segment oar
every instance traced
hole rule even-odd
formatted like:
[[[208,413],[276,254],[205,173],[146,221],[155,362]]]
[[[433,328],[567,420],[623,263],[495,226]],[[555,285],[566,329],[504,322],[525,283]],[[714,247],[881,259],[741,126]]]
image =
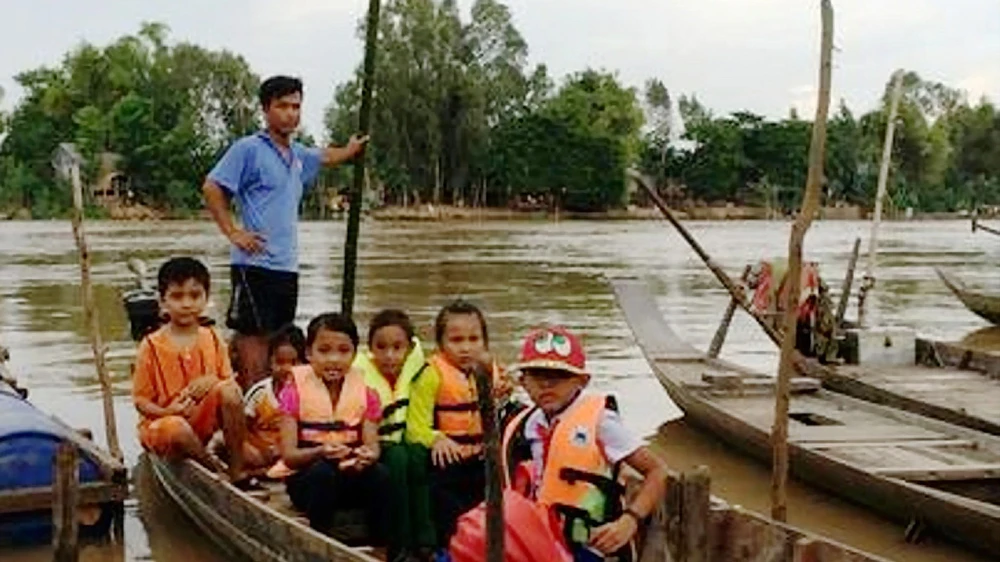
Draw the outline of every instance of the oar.
[[[781,338],[777,331],[762,318],[750,309],[750,304],[743,289],[721,269],[688,230],[676,217],[674,213],[653,187],[651,182],[644,176],[636,170],[631,169],[627,171],[646,192],[655,205],[680,234],[730,294],[735,302],[753,318],[778,348],[781,344]]]

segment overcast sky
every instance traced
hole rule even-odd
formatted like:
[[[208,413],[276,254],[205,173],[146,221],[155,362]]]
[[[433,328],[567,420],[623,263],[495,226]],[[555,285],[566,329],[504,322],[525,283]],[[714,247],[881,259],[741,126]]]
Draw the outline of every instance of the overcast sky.
[[[555,78],[589,66],[617,71],[624,82],[639,86],[648,77],[660,77],[673,95],[693,92],[716,113],[746,109],[774,117],[784,116],[793,105],[805,116],[813,112],[819,39],[819,0],[508,0],[516,24],[528,43],[531,62],[545,62]],[[2,106],[9,108],[20,94],[12,77],[21,70],[58,63],[66,51],[83,41],[104,44],[123,34],[136,32],[142,20],[165,22],[170,28],[172,40],[188,40],[210,48],[225,48],[245,56],[257,74],[290,73],[305,80],[305,126],[314,133],[321,133],[322,114],[336,84],[346,79],[361,59],[361,45],[355,36],[356,20],[366,12],[367,0],[9,0],[0,0],[4,24],[0,39],[0,85],[7,93]],[[858,112],[873,108],[893,68],[913,69],[928,78],[965,89],[974,100],[983,95],[1000,101],[1000,0],[836,0],[834,98],[845,98]],[[474,0],[458,0],[465,16]]]

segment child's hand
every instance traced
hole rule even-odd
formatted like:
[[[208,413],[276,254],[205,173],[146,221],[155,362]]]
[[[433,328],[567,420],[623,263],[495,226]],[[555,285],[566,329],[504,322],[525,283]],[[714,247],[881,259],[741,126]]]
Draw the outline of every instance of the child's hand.
[[[446,436],[440,436],[434,443],[431,450],[432,461],[435,466],[440,467],[444,467],[450,464],[456,463],[462,461],[462,450],[460,445]]]
[[[502,373],[499,377],[494,380],[493,393],[493,397],[497,402],[502,402],[511,397],[515,387],[514,379],[507,373]]]
[[[592,530],[591,534],[590,545],[599,550],[605,554],[610,554],[615,552],[627,544],[636,533],[638,529],[638,524],[634,517],[627,515],[622,515],[615,521],[598,527]]]
[[[185,390],[188,395],[196,401],[199,401],[210,391],[217,381],[215,377],[209,375],[205,375],[196,379],[189,383]]]
[[[332,460],[339,460],[343,459],[349,455],[351,451],[351,449],[345,445],[341,444],[324,444],[321,453],[323,457]]]
[[[164,411],[167,416],[175,415],[187,417],[193,413],[193,409],[195,405],[195,401],[190,397],[183,394],[177,397],[174,401],[165,408]]]
[[[370,466],[378,460],[378,455],[372,448],[366,445],[364,445],[354,450],[358,460],[357,468],[361,469]]]

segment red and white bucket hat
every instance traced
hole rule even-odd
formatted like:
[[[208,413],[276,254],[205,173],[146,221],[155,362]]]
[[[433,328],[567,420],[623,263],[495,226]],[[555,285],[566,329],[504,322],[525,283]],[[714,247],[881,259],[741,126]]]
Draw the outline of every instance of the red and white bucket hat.
[[[562,371],[577,375],[587,375],[585,353],[580,339],[561,326],[543,326],[531,330],[523,340],[518,362],[513,368],[522,371],[528,369],[546,369]]]

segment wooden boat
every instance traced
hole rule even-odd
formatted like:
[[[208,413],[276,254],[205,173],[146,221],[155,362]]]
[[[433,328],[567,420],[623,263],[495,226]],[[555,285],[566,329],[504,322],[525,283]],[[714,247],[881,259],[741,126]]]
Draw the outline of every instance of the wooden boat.
[[[369,549],[351,547],[333,537],[310,528],[308,522],[295,511],[281,483],[266,483],[266,493],[248,493],[238,489],[208,470],[190,460],[179,463],[172,463],[148,453],[145,457],[157,481],[171,499],[220,547],[236,559],[257,562],[377,562],[378,558],[369,553]],[[330,532],[334,535],[357,535],[357,528],[348,523]]]
[[[54,461],[58,447],[66,442],[76,448],[79,459],[79,501],[77,514],[82,536],[107,536],[115,517],[120,517],[128,490],[125,467],[79,432],[56,418],[48,415],[27,401],[23,394],[6,381],[0,381],[0,545],[40,543],[50,541],[52,536],[53,508]]]
[[[821,379],[827,389],[865,400],[1000,436],[1000,355],[988,351],[973,349],[960,342],[947,342],[918,337],[916,341],[914,363],[907,365],[886,365],[870,366],[851,364],[833,367],[814,364],[807,366],[807,374]]]
[[[924,528],[957,542],[988,553],[1000,553],[1000,438],[965,428],[825,390],[816,378],[797,378],[792,381],[789,438],[791,470],[796,477],[917,529]],[[647,286],[632,279],[613,282],[619,305],[656,377],[690,421],[765,463],[771,460],[769,436],[773,419],[774,399],[773,377],[716,359],[711,359],[682,340],[666,322]]]
[[[1000,295],[974,291],[969,289],[961,280],[935,267],[938,275],[951,292],[957,297],[968,310],[995,325],[1000,325]]]
[[[379,559],[362,549],[352,548],[332,537],[310,529],[306,521],[295,512],[281,484],[267,483],[267,494],[247,493],[237,489],[194,462],[171,463],[149,454],[143,456],[141,471],[147,468],[172,500],[215,542],[235,559],[257,562],[299,562],[342,561],[373,562]],[[686,559],[706,559],[710,552],[713,560],[749,560],[748,554],[769,552],[774,560],[825,560],[831,562],[889,562],[883,559],[812,534],[792,526],[776,522],[710,496],[708,480],[671,474],[668,480],[668,494],[641,533],[644,541],[640,546],[641,560]],[[346,529],[353,524],[348,521],[330,533],[358,536],[358,529]],[[628,488],[638,489],[638,481],[631,481]],[[794,558],[791,553],[799,551],[802,557]]]

